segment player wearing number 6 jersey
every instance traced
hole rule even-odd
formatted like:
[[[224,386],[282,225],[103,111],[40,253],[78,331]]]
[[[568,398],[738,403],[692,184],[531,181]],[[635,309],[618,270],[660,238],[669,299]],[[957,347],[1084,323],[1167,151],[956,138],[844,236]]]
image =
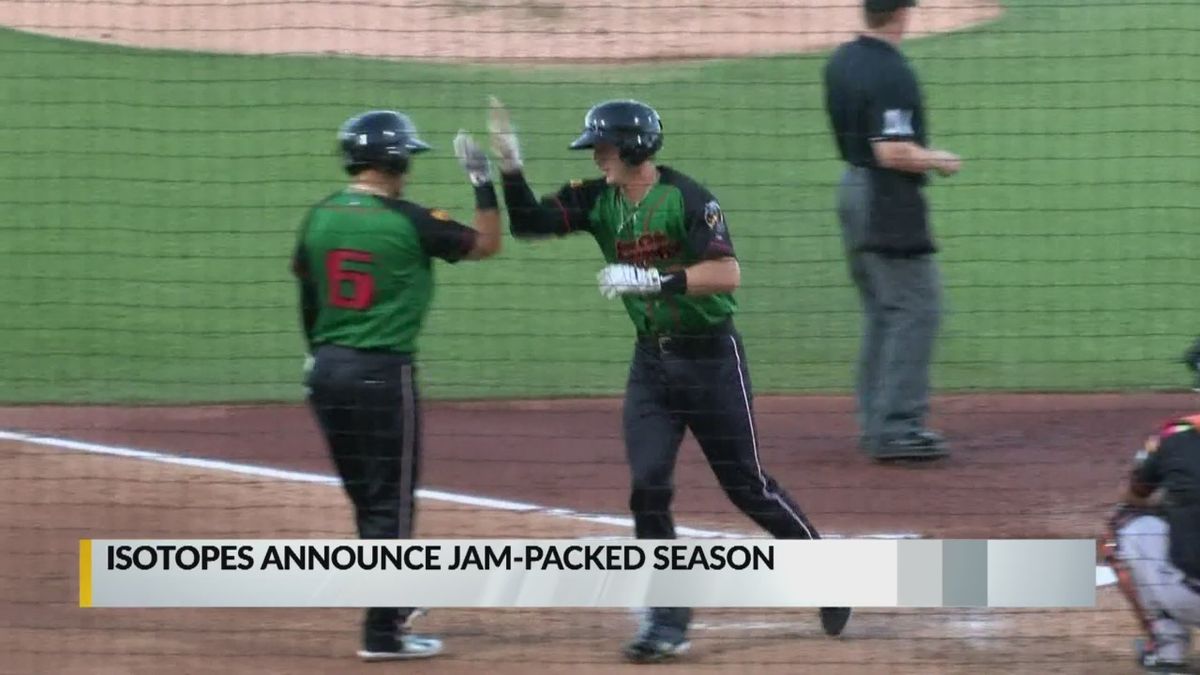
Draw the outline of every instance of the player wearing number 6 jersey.
[[[414,372],[417,341],[434,291],[433,258],[451,262],[488,258],[500,250],[500,215],[487,156],[463,131],[455,139],[455,150],[475,189],[475,229],[453,221],[445,212],[425,208],[401,197],[410,175],[411,156],[429,150],[406,115],[391,111],[371,111],[347,120],[338,134],[344,165],[352,183],[313,206],[303,221],[291,268],[299,280],[303,329],[312,359],[306,378],[309,402],[354,510],[358,534],[363,539],[412,538],[414,522],[414,496],[420,462],[420,420]],[[389,660],[433,656],[441,651],[441,641],[408,633],[413,608],[373,608],[366,610],[360,655],[363,660]]]

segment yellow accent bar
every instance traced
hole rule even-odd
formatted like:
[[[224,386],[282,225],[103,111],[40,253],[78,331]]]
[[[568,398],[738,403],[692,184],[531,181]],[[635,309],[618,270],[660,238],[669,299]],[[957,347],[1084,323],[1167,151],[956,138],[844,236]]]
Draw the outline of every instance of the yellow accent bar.
[[[80,548],[79,565],[79,606],[84,608],[92,606],[92,541],[89,539],[81,539],[79,544]]]

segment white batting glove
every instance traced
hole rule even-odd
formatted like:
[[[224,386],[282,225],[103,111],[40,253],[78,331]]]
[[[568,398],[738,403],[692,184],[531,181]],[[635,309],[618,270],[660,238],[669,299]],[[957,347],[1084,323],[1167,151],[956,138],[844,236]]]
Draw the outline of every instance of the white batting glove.
[[[453,143],[456,155],[460,164],[466,172],[472,185],[477,187],[492,182],[490,161],[483,150],[466,131],[460,129]]]
[[[491,96],[488,126],[491,136],[491,142],[492,150],[499,159],[502,172],[507,173],[515,173],[521,170],[523,166],[518,140],[512,125],[507,111],[499,100],[495,96]]]
[[[302,369],[303,374],[306,376],[312,371],[312,369],[315,364],[315,358],[310,354],[306,354],[305,357]]]
[[[642,268],[626,264],[612,264],[603,268],[598,275],[599,288],[602,295],[608,299],[612,299],[620,295],[649,295],[658,293],[661,289],[661,276],[658,270],[653,268]]]

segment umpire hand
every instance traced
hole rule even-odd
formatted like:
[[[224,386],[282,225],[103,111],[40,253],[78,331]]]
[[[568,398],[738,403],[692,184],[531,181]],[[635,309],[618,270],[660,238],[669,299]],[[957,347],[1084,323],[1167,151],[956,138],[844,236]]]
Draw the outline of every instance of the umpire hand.
[[[489,127],[492,149],[500,160],[501,172],[506,173],[516,173],[522,170],[523,164],[520,152],[519,143],[507,111],[501,102],[494,96],[490,97]]]
[[[941,176],[951,176],[958,172],[961,168],[962,161],[960,157],[953,153],[947,151],[939,150],[934,152],[934,168]]]

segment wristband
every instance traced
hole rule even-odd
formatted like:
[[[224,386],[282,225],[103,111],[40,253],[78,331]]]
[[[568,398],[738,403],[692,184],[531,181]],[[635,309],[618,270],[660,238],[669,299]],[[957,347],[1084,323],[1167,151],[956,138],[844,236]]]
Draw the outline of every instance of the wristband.
[[[686,270],[680,270],[665,275],[661,277],[660,287],[662,295],[682,295],[686,293],[687,289],[687,279]]]
[[[492,182],[488,182],[481,185],[474,186],[474,190],[476,206],[477,210],[489,210],[498,209],[498,200],[495,188]]]

